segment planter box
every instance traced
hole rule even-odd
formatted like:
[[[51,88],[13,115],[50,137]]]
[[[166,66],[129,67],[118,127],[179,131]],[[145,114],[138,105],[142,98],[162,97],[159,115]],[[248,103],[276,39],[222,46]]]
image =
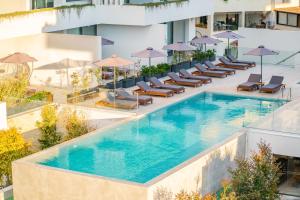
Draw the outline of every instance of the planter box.
[[[126,78],[128,79],[124,79],[123,78],[122,83],[123,88],[127,88],[135,86],[135,79],[133,78]]]
[[[178,65],[172,65],[171,67],[171,71],[177,73],[175,72],[179,72],[180,68],[180,66]]]
[[[136,77],[135,80],[135,86],[137,82],[144,81],[145,80],[144,76],[138,76],[140,77]]]
[[[144,79],[145,82],[149,82],[149,79],[153,76],[145,76]]]
[[[209,60],[209,61],[214,62],[216,60],[216,56],[212,56],[214,57],[210,57]]]
[[[162,75],[160,74],[155,74],[154,77],[158,78],[158,79],[162,77]]]
[[[110,82],[106,84],[106,87],[109,89],[114,89],[114,83],[115,82]],[[117,88],[121,88],[122,87],[122,83],[123,82],[120,81],[116,82],[116,88],[115,86],[116,90]]]
[[[179,63],[171,66],[171,71],[174,72],[179,72],[181,68],[182,69],[187,69],[191,68],[191,62],[187,61],[185,62]]]

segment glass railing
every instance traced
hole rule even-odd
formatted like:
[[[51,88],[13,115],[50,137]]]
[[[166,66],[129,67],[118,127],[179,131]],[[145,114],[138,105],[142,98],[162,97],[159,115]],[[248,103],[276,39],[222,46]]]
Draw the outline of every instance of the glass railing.
[[[113,90],[115,89],[98,88],[98,90],[91,93],[79,94],[73,96],[67,99],[67,102],[69,105],[80,106],[91,108],[96,108],[108,110],[127,112],[133,113],[137,113],[140,107],[148,104],[152,103],[152,98],[150,97],[146,99],[140,99],[139,95],[136,93],[133,94],[131,90],[126,91],[125,89],[120,89]]]
[[[9,116],[17,114],[31,110],[37,108],[41,107],[49,103],[50,102],[44,101],[40,101],[32,100],[24,98],[6,97],[5,98],[4,96],[3,101],[6,102],[7,108],[7,115]]]
[[[257,118],[256,122],[252,123],[247,123],[248,119],[247,118],[243,119],[243,123],[244,127],[249,128],[266,131],[271,131],[276,132],[282,134],[300,134],[300,123],[299,125],[300,117],[300,112],[299,108],[300,106],[300,102],[296,100],[290,99],[292,90],[294,90],[297,88],[289,88],[281,90],[284,92],[280,92],[277,99],[278,103],[285,104],[278,108],[273,108],[272,106],[268,109],[272,109],[271,113],[265,117]],[[282,95],[284,96],[279,96]]]
[[[293,51],[285,51],[275,50],[273,51],[278,52],[278,55],[275,55],[263,56],[263,64],[268,64],[284,66],[289,67],[294,67],[300,65],[300,54],[294,54],[297,52]],[[254,48],[250,48],[240,47],[238,48],[232,48],[231,50],[231,54],[238,58],[240,60],[245,60],[254,61],[259,64],[260,64],[261,60],[262,59],[258,56],[245,55],[245,53],[246,53],[253,49]]]

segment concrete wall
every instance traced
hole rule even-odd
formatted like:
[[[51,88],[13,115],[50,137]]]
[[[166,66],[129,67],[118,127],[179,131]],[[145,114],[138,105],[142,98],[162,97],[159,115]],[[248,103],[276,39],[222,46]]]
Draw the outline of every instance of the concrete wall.
[[[299,149],[300,143],[300,135],[298,134],[291,134],[282,132],[278,132],[263,130],[258,130],[252,129],[254,130],[249,130],[247,134],[247,150],[246,155],[248,156],[254,151],[258,152],[258,149],[257,144],[261,142],[259,141],[264,141],[271,146],[273,154],[274,153],[275,154],[294,157],[300,157],[300,153]]]
[[[50,63],[57,62],[63,59],[67,58],[81,60],[93,61],[102,58],[102,53],[101,36],[82,36],[78,35],[56,34],[40,34],[38,35],[27,36],[4,40],[0,40],[1,45],[0,48],[0,56],[2,57],[6,56],[15,52],[24,52],[34,57],[39,61],[34,63],[34,68]],[[60,87],[61,85],[62,75],[56,70],[35,70],[31,78],[31,83],[36,84],[56,86]],[[62,78],[66,80],[66,76]]]
[[[108,180],[90,175],[69,172],[36,165],[32,163],[26,163],[17,161],[13,163],[14,196],[14,200],[55,200],[53,199],[65,200],[128,200],[128,197],[133,197],[129,200],[139,200],[146,199],[147,193],[146,188],[141,186]]]
[[[6,107],[6,103],[4,102],[0,102],[0,130],[7,129],[7,116]]]
[[[0,2],[0,14],[13,12],[20,11],[30,10],[30,0],[3,0],[1,1]]]
[[[264,11],[271,10],[271,0],[253,0],[249,1],[233,0],[226,1],[222,0],[214,0],[214,11],[217,12],[231,12],[250,11]]]
[[[166,24],[156,24],[158,25],[144,26],[127,26],[105,25],[98,25],[98,34],[105,38],[109,38],[115,42],[113,46],[103,46],[103,58],[108,57],[113,54],[117,54],[119,56],[135,61],[139,60],[136,58],[132,58],[130,54],[146,49],[147,47],[151,47],[155,49],[163,51],[162,48],[166,43],[167,28]],[[165,58],[155,58],[151,60],[153,64],[163,62],[165,61]],[[148,64],[148,59],[141,59],[141,64]]]
[[[221,188],[220,184],[221,180],[229,178],[228,168],[234,167],[234,162],[235,158],[244,156],[245,152],[246,137],[244,133],[240,132],[233,136],[221,144],[217,145],[209,150],[206,151],[196,156],[189,161],[178,166],[157,178],[153,180],[148,183],[150,186],[148,194],[148,200],[153,199],[153,195],[156,193],[159,188],[164,188],[170,191],[174,194],[178,193],[182,190],[189,191],[199,191],[203,195],[210,193],[216,192]]]

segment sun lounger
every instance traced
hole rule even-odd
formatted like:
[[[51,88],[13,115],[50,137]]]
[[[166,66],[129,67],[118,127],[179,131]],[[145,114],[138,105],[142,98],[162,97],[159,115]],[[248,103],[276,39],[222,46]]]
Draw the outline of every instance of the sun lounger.
[[[209,77],[196,75],[191,74],[187,71],[185,69],[181,69],[179,72],[181,78],[196,80],[199,80],[203,82],[204,83],[211,83],[212,81],[213,80]]]
[[[185,92],[185,88],[181,86],[173,85],[171,85],[165,84],[160,81],[155,77],[152,77],[149,79],[151,87],[161,89],[165,89],[172,90],[176,93],[178,94],[179,93]]]
[[[222,62],[216,65],[219,66],[226,68],[236,69],[241,70],[245,70],[249,68],[250,66],[246,64],[234,63],[230,62],[229,60],[224,57],[222,57],[218,59],[220,60],[218,61]]]
[[[137,85],[139,88],[138,90],[132,91],[135,93],[153,96],[157,96],[168,97],[175,95],[174,94],[173,90],[162,89],[152,88],[143,81],[139,82],[138,81]]]
[[[201,65],[197,64],[196,63],[195,67],[197,71],[193,72],[192,74],[196,75],[200,75],[212,77],[223,78],[227,77],[227,74],[225,72],[217,71],[208,70],[207,68]]]
[[[225,68],[214,65],[213,63],[209,61],[205,61],[204,63],[208,68],[210,70],[215,71],[219,71],[226,72],[227,75],[231,75],[236,73],[235,69]]]
[[[259,88],[259,84],[261,81],[261,75],[259,74],[250,74],[249,78],[248,78],[247,82],[241,83],[243,84],[238,85],[237,89],[238,91],[241,90],[251,91],[258,90]]]
[[[239,60],[238,60],[233,56],[229,54],[228,56],[227,54],[227,58],[233,63],[247,64],[252,67],[255,67],[256,66],[256,62],[247,61]]]
[[[180,78],[177,74],[173,72],[169,72],[168,75],[170,78],[170,79],[165,81],[165,83],[169,83],[179,85],[185,86],[198,87],[202,85],[202,81],[200,80],[196,80]]]
[[[136,101],[138,100],[139,104],[142,105],[152,104],[153,102],[153,98],[148,96],[138,96],[129,94],[128,92],[123,89],[120,89],[116,90],[116,98],[121,100]]]
[[[272,76],[272,77],[269,83],[268,84],[261,87],[260,92],[275,93],[279,91],[282,87],[286,87],[284,86],[286,85],[282,84],[284,77],[280,76]]]
[[[104,99],[97,102],[96,103],[97,106],[102,106],[114,108],[127,109],[133,109],[137,107],[137,102],[133,101],[124,100],[120,100],[113,97],[111,94],[107,93],[106,92],[106,97]]]

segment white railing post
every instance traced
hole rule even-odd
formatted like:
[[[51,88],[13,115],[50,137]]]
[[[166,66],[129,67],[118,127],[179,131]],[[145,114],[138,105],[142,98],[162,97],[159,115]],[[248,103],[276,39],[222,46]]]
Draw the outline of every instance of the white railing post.
[[[0,130],[4,130],[8,128],[7,125],[7,116],[6,107],[6,103],[4,102],[0,102]]]

